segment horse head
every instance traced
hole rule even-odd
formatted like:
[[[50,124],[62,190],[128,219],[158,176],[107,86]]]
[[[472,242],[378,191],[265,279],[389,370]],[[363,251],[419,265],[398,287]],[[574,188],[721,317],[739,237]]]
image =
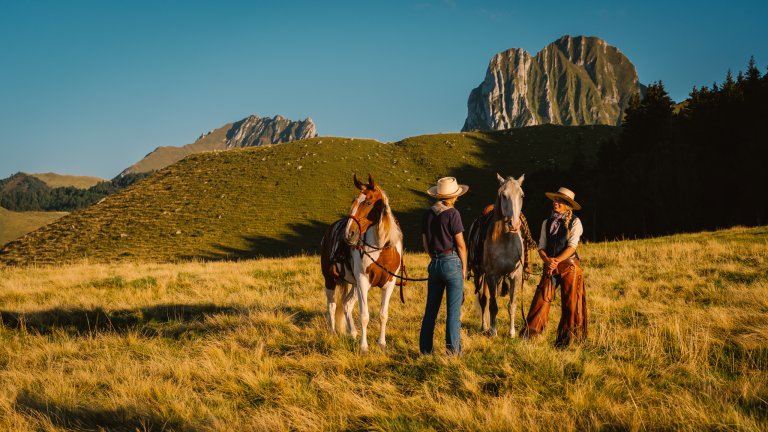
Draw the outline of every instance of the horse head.
[[[353,176],[354,185],[360,192],[358,196],[353,200],[348,217],[349,217],[344,236],[345,241],[351,245],[357,245],[360,241],[367,230],[373,225],[379,223],[383,214],[388,208],[387,197],[375,182],[373,178],[369,173],[367,184],[358,180],[355,173]]]
[[[520,229],[522,209],[524,193],[522,189],[522,185],[524,178],[524,174],[517,179],[511,177],[504,178],[498,174],[497,175],[500,185],[495,206],[495,219],[505,221],[505,229],[509,232],[516,232]]]

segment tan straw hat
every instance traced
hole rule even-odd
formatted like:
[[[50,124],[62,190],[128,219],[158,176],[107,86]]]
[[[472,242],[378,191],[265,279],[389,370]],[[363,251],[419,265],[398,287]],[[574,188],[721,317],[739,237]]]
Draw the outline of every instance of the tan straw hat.
[[[557,192],[546,192],[545,195],[554,202],[555,198],[560,198],[564,200],[569,203],[571,207],[575,210],[580,210],[582,206],[575,201],[575,193],[567,188],[561,187]]]
[[[463,195],[469,190],[469,186],[465,185],[459,185],[455,177],[445,177],[439,179],[436,186],[429,188],[427,192],[430,196],[443,199],[457,197]]]

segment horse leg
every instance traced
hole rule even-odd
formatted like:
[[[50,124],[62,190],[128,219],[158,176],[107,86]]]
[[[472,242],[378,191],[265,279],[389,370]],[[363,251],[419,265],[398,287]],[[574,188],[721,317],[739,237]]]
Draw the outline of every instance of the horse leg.
[[[336,318],[335,320],[337,306],[335,298],[336,294],[336,290],[341,288],[337,285],[335,289],[329,289],[325,288],[326,300],[327,304],[326,315],[327,323],[331,334],[336,334]]]
[[[497,328],[496,321],[498,312],[497,293],[499,281],[494,277],[488,277],[489,307],[489,313],[490,323],[489,336],[497,336]]]
[[[357,336],[357,332],[352,315],[352,311],[356,301],[355,288],[351,287],[349,283],[344,283],[336,289],[343,288],[342,300],[343,310],[346,322],[347,333],[354,338]]]
[[[368,292],[370,288],[370,283],[366,277],[362,277],[357,280],[357,290],[360,313],[361,335],[360,348],[362,353],[366,353],[368,350],[367,335],[367,326],[369,322],[368,297]]]
[[[522,288],[523,285],[522,280],[522,271],[520,270],[511,277],[510,298],[508,306],[508,310],[510,319],[510,326],[509,337],[516,337],[515,319],[515,315],[517,304],[518,288]]]
[[[476,294],[479,315],[480,319],[480,331],[483,332],[487,331],[488,327],[488,321],[487,319],[488,313],[487,309],[488,305],[488,295],[487,280],[484,278]]]
[[[380,332],[378,344],[383,351],[386,347],[386,340],[385,336],[386,332],[386,327],[388,319],[388,309],[390,298],[395,286],[395,279],[389,282],[383,287],[380,310],[379,312],[380,326]]]

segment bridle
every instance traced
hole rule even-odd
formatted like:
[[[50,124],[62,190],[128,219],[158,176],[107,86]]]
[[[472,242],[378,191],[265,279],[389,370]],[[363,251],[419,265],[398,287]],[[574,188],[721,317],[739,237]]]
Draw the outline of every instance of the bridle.
[[[354,244],[347,241],[347,244],[352,248],[358,250],[361,256],[365,255],[378,267],[383,270],[389,275],[400,280],[397,284],[400,288],[400,298],[402,303],[405,303],[403,288],[407,281],[418,282],[423,282],[428,280],[428,278],[408,278],[404,262],[404,251],[400,255],[401,260],[400,264],[400,268],[402,272],[402,276],[394,273],[376,261],[376,259],[365,249],[368,248],[374,251],[379,251],[392,246],[386,245],[380,247],[372,245],[365,241],[365,235],[370,227],[376,224],[372,224],[363,232],[359,218],[351,214],[344,217],[350,219],[356,223],[360,233],[358,241]]]

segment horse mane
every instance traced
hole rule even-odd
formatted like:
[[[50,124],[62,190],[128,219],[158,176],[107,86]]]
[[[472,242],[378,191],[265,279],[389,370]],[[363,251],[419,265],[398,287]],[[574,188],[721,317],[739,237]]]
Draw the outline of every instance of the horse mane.
[[[383,247],[389,244],[393,245],[399,243],[402,239],[402,233],[389,205],[388,198],[385,192],[381,189],[382,199],[381,199],[383,206],[381,216],[378,225],[378,230],[379,246]]]

